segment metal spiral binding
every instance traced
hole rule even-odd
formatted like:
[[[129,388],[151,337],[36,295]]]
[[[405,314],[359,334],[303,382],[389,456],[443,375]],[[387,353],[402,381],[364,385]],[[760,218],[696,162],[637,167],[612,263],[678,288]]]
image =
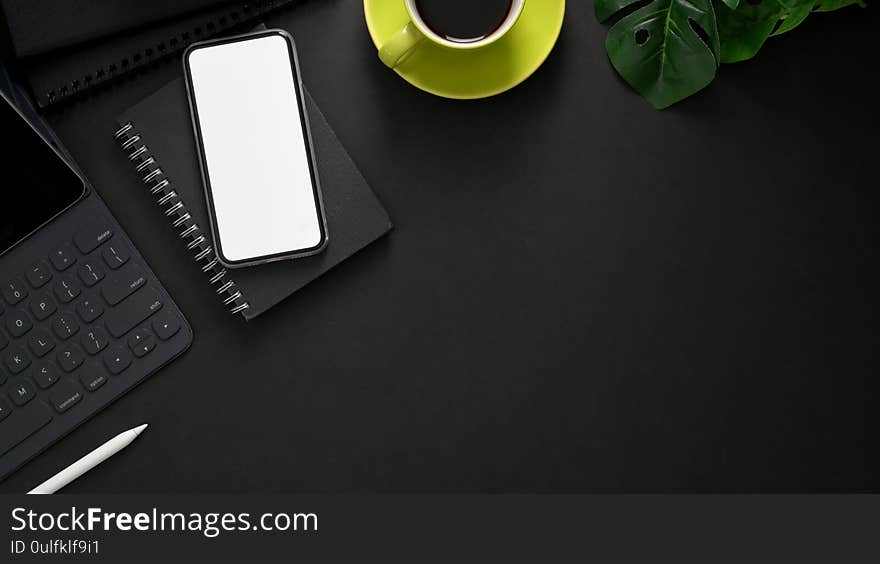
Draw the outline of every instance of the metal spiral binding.
[[[126,154],[129,161],[136,163],[134,169],[142,183],[146,185],[149,192],[157,198],[157,203],[163,210],[181,239],[187,242],[186,248],[194,253],[193,258],[207,276],[215,291],[232,314],[240,314],[251,307],[243,295],[220,262],[209,240],[188,212],[186,206],[172,186],[171,182],[134,129],[133,123],[129,122],[120,127],[114,134],[114,138]]]
[[[259,18],[264,17],[282,8],[306,0],[251,0],[247,2],[237,2],[198,25],[165,38],[157,43],[145,47],[119,59],[108,62],[92,71],[37,94],[36,101],[39,108],[47,108],[83,96],[93,88],[108,85],[125,76],[149,65],[172,59],[192,43],[225,33],[243,31]]]

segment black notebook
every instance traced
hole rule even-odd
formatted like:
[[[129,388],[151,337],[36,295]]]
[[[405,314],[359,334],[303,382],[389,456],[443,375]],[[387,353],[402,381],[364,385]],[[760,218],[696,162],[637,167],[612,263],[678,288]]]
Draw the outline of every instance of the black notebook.
[[[280,8],[301,3],[306,0],[147,0],[140,2],[122,2],[118,0],[90,0],[86,2],[67,0],[0,0],[0,6],[15,50],[39,107],[43,108],[70,100],[152,63],[177,55],[191,43],[222,33],[242,31],[255,21]]]
[[[213,250],[210,227],[183,80],[178,78],[121,115],[117,120],[116,139],[122,151],[121,157],[129,160],[142,188],[154,195],[159,206],[156,212],[156,221],[168,223],[178,234],[222,302],[233,313],[251,319],[267,310],[384,234],[392,228],[389,216],[338,140],[311,96],[306,91],[306,101],[327,219],[329,242],[325,251],[315,256],[239,269],[227,270],[219,263]]]

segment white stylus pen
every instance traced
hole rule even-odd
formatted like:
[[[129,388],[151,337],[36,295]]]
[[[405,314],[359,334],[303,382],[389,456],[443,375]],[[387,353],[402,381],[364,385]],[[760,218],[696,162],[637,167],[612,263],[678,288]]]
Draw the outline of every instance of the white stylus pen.
[[[50,494],[54,493],[126,447],[148,427],[147,423],[121,433],[89,453],[30,491],[29,494]]]

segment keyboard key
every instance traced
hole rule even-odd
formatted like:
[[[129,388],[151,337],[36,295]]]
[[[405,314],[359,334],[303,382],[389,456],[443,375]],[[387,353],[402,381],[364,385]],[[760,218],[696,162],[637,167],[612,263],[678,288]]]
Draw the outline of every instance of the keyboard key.
[[[102,288],[102,293],[104,297],[110,305],[115,305],[145,285],[147,280],[146,276],[142,269],[136,265],[132,265],[121,269],[106,282]]]
[[[30,373],[32,377],[39,387],[43,389],[49,388],[60,378],[60,374],[57,368],[51,363],[47,361],[36,361]]]
[[[50,253],[49,260],[57,271],[64,271],[75,263],[77,259],[76,258],[75,252],[69,245],[65,244]]]
[[[151,336],[140,344],[132,347],[132,351],[136,357],[141,358],[145,356],[155,349],[156,345],[156,341],[154,337]]]
[[[31,360],[24,349],[18,346],[14,346],[9,348],[9,349],[4,356],[4,361],[8,369],[13,375],[19,373],[25,369],[31,364]]]
[[[85,359],[85,355],[79,348],[74,345],[68,345],[59,350],[56,356],[58,363],[62,370],[69,373],[81,366]]]
[[[55,347],[55,339],[47,332],[38,328],[29,338],[29,345],[32,352],[38,357],[43,357]]]
[[[130,335],[128,339],[128,345],[132,350],[143,342],[148,340],[153,339],[153,335],[150,330],[145,327],[141,327]]]
[[[98,367],[91,367],[84,370],[80,375],[80,382],[88,391],[93,392],[102,386],[107,381],[107,377],[102,369]]]
[[[104,362],[108,369],[113,375],[117,375],[129,367],[132,361],[131,354],[126,350],[120,346],[115,346],[104,354]]]
[[[144,328],[140,328],[129,336],[128,341],[129,347],[132,348],[139,344],[143,341],[153,336],[148,329]]]
[[[130,259],[130,254],[126,246],[120,243],[114,243],[104,248],[102,252],[103,259],[109,267],[113,269],[117,269],[126,263]]]
[[[156,340],[148,330],[142,328],[136,331],[129,337],[128,342],[129,347],[137,358],[141,358],[156,348]]]
[[[0,422],[4,419],[12,412],[12,408],[11,404],[3,398],[0,398]]]
[[[0,350],[3,350],[7,345],[8,347],[9,340],[7,336],[1,331],[0,332]]]
[[[40,288],[51,280],[52,277],[52,273],[46,264],[42,262],[38,262],[30,267],[26,272],[26,276],[31,285],[35,288]]]
[[[30,302],[30,308],[35,318],[40,321],[44,320],[51,316],[57,309],[57,307],[53,299],[47,294],[43,293]]]
[[[74,242],[77,247],[83,254],[87,254],[113,237],[112,230],[103,218],[97,218],[90,226],[77,233],[74,237]]]
[[[8,281],[3,284],[2,290],[3,296],[10,305],[15,305],[24,299],[28,294],[27,288],[21,279],[16,278]]]
[[[113,309],[108,312],[105,318],[106,328],[113,337],[118,338],[124,335],[161,309],[163,305],[157,292],[151,288],[147,288],[131,296]]]
[[[6,325],[9,332],[13,337],[20,337],[32,329],[33,325],[30,319],[24,311],[16,309],[14,309],[7,313]]]
[[[2,369],[0,369],[0,386],[2,386],[6,381],[8,377],[7,378],[6,372]]]
[[[77,305],[76,310],[83,322],[88,323],[92,322],[102,315],[104,311],[104,307],[99,301],[91,299],[85,299]]]
[[[35,397],[36,391],[32,383],[25,378],[21,378],[13,382],[11,382],[8,390],[8,394],[16,406],[23,406]]]
[[[180,321],[177,315],[172,312],[165,312],[154,319],[152,323],[154,330],[161,340],[168,340],[178,332],[180,328]]]
[[[81,280],[86,287],[92,287],[105,277],[105,270],[95,261],[88,261],[79,267],[78,274]]]
[[[76,333],[79,329],[79,325],[74,316],[70,314],[65,313],[57,316],[55,318],[52,325],[55,333],[61,340],[66,340]]]
[[[15,410],[0,422],[0,457],[5,454],[25,439],[50,422],[52,418],[51,411],[41,401],[33,402],[22,408]]]
[[[65,412],[82,399],[82,395],[81,388],[74,382],[68,379],[64,379],[58,383],[55,389],[49,397],[50,401],[55,409],[60,413]]]
[[[91,355],[95,355],[106,347],[109,343],[110,337],[103,328],[97,327],[85,330],[81,338],[81,343],[86,352]]]
[[[55,284],[54,289],[56,295],[61,303],[68,303],[80,295],[81,291],[80,287],[69,277],[64,277]]]

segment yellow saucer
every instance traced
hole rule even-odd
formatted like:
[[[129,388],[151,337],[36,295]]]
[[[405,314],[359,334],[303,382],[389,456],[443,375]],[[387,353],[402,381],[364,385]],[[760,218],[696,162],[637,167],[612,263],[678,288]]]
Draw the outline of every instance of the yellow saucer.
[[[565,0],[526,0],[522,13],[514,26],[499,40],[485,47],[473,50],[454,50],[426,41],[408,58],[394,70],[409,83],[427,92],[443,97],[457,99],[476,99],[496,95],[515,87],[535,72],[550,54],[559,36],[565,15]],[[369,32],[377,49],[407,24],[409,17],[404,0],[364,0],[364,12]],[[376,55],[376,64],[382,64]]]

